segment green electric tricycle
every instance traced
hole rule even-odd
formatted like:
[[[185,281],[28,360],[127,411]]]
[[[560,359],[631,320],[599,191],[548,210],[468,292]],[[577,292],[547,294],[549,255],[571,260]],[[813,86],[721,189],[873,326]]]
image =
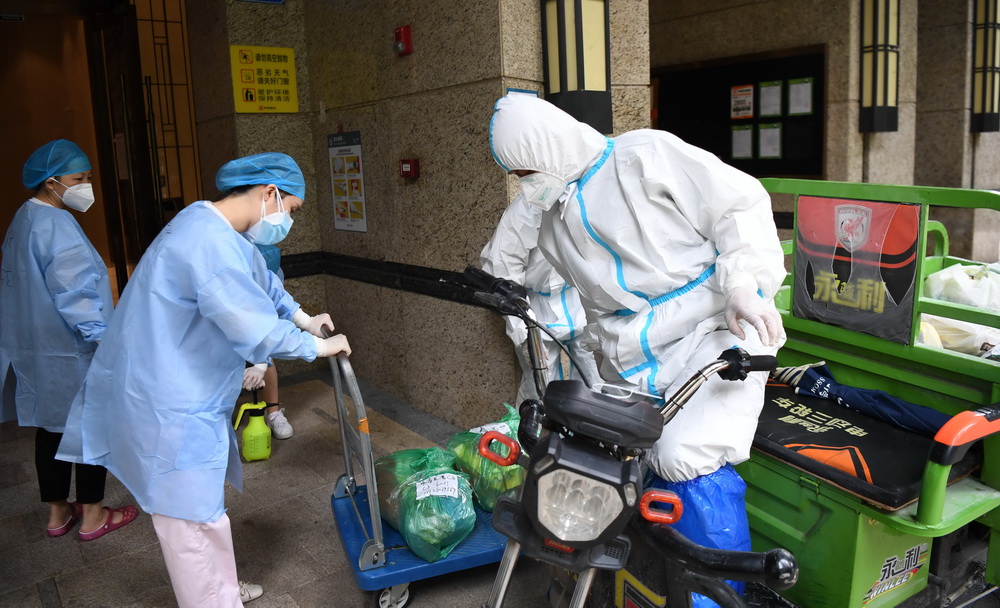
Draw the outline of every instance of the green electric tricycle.
[[[776,300],[789,338],[777,357],[792,382],[769,384],[751,459],[737,468],[748,484],[747,501],[754,551],[783,546],[799,558],[800,581],[781,595],[800,608],[952,607],[976,603],[968,595],[990,595],[1000,581],[1000,362],[920,343],[921,322],[929,315],[1000,329],[1000,312],[925,297],[925,277],[948,266],[975,262],[950,256],[948,235],[943,224],[930,218],[941,208],[1000,211],[1000,192],[783,179],[762,179],[770,194],[794,198],[794,239],[785,245],[790,273]],[[945,420],[938,430],[919,432],[859,413],[847,397],[827,395],[816,376],[865,392],[903,400]]]

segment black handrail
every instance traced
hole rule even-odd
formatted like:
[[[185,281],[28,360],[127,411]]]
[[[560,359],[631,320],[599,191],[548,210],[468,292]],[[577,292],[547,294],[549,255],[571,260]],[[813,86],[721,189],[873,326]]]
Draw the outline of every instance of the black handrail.
[[[281,266],[286,279],[318,275],[327,275],[359,281],[383,287],[415,293],[459,303],[481,307],[485,306],[472,298],[473,292],[463,287],[465,281],[461,272],[450,271],[399,263],[375,260],[326,252],[310,252],[312,253],[282,255]]]

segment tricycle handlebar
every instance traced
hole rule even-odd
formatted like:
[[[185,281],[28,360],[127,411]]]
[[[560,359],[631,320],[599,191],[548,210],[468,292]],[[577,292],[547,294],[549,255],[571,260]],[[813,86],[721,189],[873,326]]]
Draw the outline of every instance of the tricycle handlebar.
[[[775,590],[784,590],[794,586],[798,577],[798,568],[796,560],[790,552],[784,549],[778,548],[763,552],[752,552],[730,551],[707,548],[692,542],[671,526],[662,524],[643,522],[643,532],[651,538],[653,546],[668,559],[700,574],[721,579],[760,582]]]

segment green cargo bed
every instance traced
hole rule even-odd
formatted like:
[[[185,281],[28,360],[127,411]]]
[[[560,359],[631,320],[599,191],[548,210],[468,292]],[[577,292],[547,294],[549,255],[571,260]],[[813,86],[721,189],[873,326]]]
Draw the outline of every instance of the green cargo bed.
[[[776,299],[789,339],[778,355],[781,366],[795,366],[825,361],[839,384],[886,391],[893,396],[952,415],[1000,403],[1000,363],[969,355],[915,344],[922,313],[1000,328],[1000,314],[923,297],[923,278],[949,265],[973,263],[948,255],[948,235],[943,225],[928,218],[930,206],[1000,209],[1000,193],[974,190],[775,179],[763,179],[769,192],[796,195],[795,241],[786,244],[792,271]],[[1000,436],[991,434],[981,441],[981,465],[956,480],[950,465],[956,450],[967,456],[965,449],[938,445],[942,441],[962,442],[993,432],[993,409],[955,419],[936,438],[937,462],[926,462],[918,498],[893,511],[817,472],[755,448],[750,461],[737,467],[748,483],[747,502],[755,551],[781,546],[791,550],[801,562],[800,582],[783,596],[804,608],[891,607],[926,589],[936,541],[977,521],[989,527],[989,558],[986,575],[988,583],[1000,583]],[[953,432],[966,422],[976,428]],[[918,454],[892,456],[921,458]]]

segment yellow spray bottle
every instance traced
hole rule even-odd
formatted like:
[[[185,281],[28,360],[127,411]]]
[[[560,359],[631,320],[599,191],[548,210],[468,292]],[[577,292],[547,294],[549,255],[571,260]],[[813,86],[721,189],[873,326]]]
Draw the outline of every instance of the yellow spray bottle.
[[[249,412],[249,420],[242,434],[242,454],[245,461],[262,460],[269,458],[271,451],[271,430],[264,421],[266,405],[264,401],[257,402],[257,391],[253,390],[253,402],[244,404],[240,409],[234,425],[234,430],[239,428],[244,412]]]

